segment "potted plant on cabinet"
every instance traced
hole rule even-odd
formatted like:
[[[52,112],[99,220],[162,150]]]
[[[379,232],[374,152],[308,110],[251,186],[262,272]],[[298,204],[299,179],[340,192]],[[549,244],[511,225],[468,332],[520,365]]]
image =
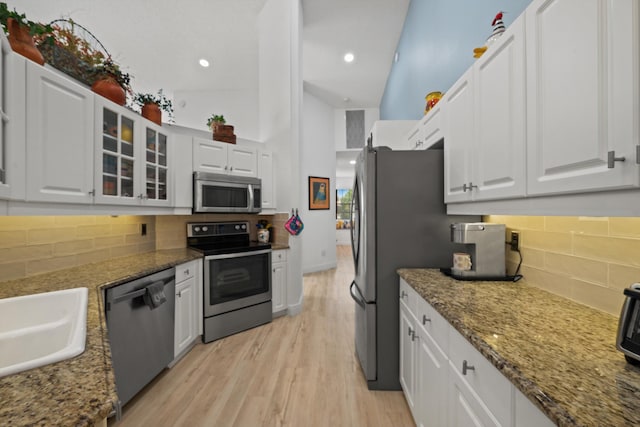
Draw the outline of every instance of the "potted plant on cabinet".
[[[223,115],[217,115],[213,114],[207,121],[207,126],[209,126],[213,133],[213,139],[216,140],[233,144],[237,143],[236,142],[236,136],[234,133],[234,127],[230,125],[225,125],[226,121]]]
[[[5,34],[8,34],[8,39],[13,51],[41,65],[44,65],[44,58],[35,45],[33,36],[45,34],[51,32],[51,26],[31,21],[27,19],[25,14],[19,14],[16,10],[10,11],[4,1],[0,5],[0,22],[4,28]]]
[[[58,19],[50,23],[51,32],[43,35],[34,37],[38,48],[44,57],[46,62],[61,71],[88,86],[92,85],[95,79],[96,67],[100,65],[110,56],[100,41],[88,30],[71,19]]]
[[[133,98],[133,102],[141,107],[141,115],[159,125],[162,125],[162,110],[168,113],[169,122],[173,122],[173,110],[172,101],[164,96],[162,89],[160,89],[157,94],[141,93],[136,93]]]
[[[215,133],[216,130],[219,125],[223,125],[227,122],[226,121],[223,115],[219,115],[213,114],[212,116],[207,119],[207,126]]]
[[[92,86],[93,91],[119,105],[125,105],[126,101],[126,93],[132,93],[130,85],[131,76],[127,73],[121,71],[120,67],[109,57],[96,67],[95,74],[95,80]]]

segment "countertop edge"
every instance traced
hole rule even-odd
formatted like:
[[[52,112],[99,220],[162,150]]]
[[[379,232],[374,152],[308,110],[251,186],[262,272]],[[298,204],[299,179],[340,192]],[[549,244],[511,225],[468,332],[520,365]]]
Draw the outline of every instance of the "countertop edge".
[[[100,423],[110,415],[115,408],[119,400],[115,385],[115,377],[111,360],[111,353],[104,311],[104,290],[190,261],[203,258],[201,253],[187,249],[177,250],[159,250],[137,255],[141,257],[149,257],[160,261],[123,275],[115,272],[115,277],[103,282],[90,284],[90,298],[96,298],[98,320],[92,328],[99,327],[100,331],[100,342],[93,344],[93,349],[101,348],[104,373],[104,381],[101,387],[105,395],[97,397],[93,395],[86,397],[87,402],[106,397],[105,401],[95,404],[94,408],[78,408],[79,412],[72,415],[78,419],[72,425],[89,425]],[[0,297],[6,297],[78,287],[76,282],[62,287],[58,281],[49,286],[36,287],[35,292],[33,287],[27,287],[27,291],[21,288],[19,284],[34,281],[46,282],[46,277],[64,277],[65,273],[74,274],[83,269],[87,270],[105,268],[109,264],[124,261],[131,262],[131,256],[115,258],[31,277],[8,281],[0,283]],[[39,380],[38,375],[40,371],[53,369],[65,371],[70,369],[70,365],[78,363],[78,358],[83,355],[74,358],[0,378],[0,392],[3,387],[11,387],[17,384],[27,388],[24,396],[17,396],[13,402],[17,402],[28,397],[28,391],[36,388]],[[48,417],[36,415],[33,410],[29,412],[30,419],[19,421],[13,413],[0,414],[0,422],[4,420],[10,424],[20,422],[29,424],[47,422]],[[81,362],[87,364],[96,361],[92,359]],[[12,397],[20,391],[12,390]],[[12,401],[6,401],[2,404],[11,405]],[[11,287],[11,291],[6,290]]]
[[[411,280],[405,273],[412,269],[398,269],[397,274],[403,279],[426,301],[456,330],[520,391],[537,407],[559,426],[579,426],[577,420],[563,407],[556,401],[547,395],[536,382],[527,377],[514,365],[503,357],[478,335],[474,331],[467,327],[461,319],[450,316],[449,312],[443,308],[444,303],[431,299],[427,296],[423,295]]]

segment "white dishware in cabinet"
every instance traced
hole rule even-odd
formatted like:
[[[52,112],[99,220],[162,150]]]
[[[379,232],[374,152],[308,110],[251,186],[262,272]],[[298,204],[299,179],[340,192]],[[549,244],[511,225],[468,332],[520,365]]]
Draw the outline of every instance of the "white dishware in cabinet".
[[[585,192],[639,186],[639,176],[636,151],[639,143],[637,126],[639,111],[638,59],[640,55],[640,40],[638,36],[640,9],[636,0],[534,0],[526,10],[527,70],[527,146],[528,194],[536,195]]]
[[[194,138],[193,155],[193,166],[195,171],[234,175],[252,177],[256,177],[258,164],[257,157],[257,152],[255,149],[217,141],[213,140],[207,140],[200,138]]]
[[[287,293],[287,250],[276,250],[272,252],[272,313],[275,315],[281,315],[286,313],[287,307],[286,293]]]
[[[94,132],[94,94],[88,89],[64,76],[31,61],[26,61],[26,107],[28,122],[26,129],[26,201],[89,204],[93,204],[94,150],[93,144]]]

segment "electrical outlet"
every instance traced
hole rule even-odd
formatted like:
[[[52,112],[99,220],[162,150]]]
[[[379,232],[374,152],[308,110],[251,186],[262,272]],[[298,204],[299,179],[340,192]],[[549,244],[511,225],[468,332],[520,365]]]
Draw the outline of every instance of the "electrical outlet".
[[[518,251],[519,249],[519,232],[517,231],[511,231],[511,236],[510,247],[512,251]]]
[[[146,223],[142,223],[141,226],[141,236],[145,236],[147,233],[147,225]]]

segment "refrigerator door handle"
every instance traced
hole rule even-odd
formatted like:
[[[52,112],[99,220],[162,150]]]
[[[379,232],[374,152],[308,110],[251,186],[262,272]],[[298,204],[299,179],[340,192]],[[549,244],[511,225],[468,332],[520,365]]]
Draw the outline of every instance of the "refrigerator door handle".
[[[350,292],[351,296],[356,303],[362,308],[364,309],[366,305],[364,299],[361,295],[357,288],[355,280],[354,282],[353,280],[350,286]],[[355,285],[355,289],[354,291],[354,287]]]

